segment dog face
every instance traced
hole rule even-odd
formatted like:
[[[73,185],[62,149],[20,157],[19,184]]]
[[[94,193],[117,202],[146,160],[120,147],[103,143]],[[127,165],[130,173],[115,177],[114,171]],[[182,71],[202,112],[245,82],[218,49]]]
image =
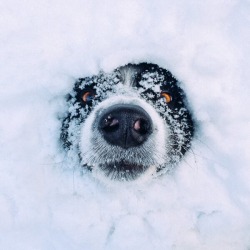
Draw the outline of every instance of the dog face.
[[[120,67],[108,74],[101,72],[96,76],[81,78],[76,82],[73,90],[68,97],[69,108],[68,113],[62,124],[61,138],[64,146],[70,152],[78,153],[81,165],[88,168],[98,175],[110,180],[128,181],[135,180],[147,175],[170,171],[180,160],[190,147],[194,131],[193,120],[186,104],[186,97],[178,82],[170,72],[154,64],[142,63],[140,64],[130,64]]]

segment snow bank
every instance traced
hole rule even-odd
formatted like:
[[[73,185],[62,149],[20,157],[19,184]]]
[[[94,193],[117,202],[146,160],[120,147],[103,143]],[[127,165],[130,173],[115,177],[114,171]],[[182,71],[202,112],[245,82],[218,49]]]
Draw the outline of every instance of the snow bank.
[[[96,1],[57,1],[25,1],[5,0],[0,3],[0,146],[0,249],[7,249],[205,249],[248,249],[250,245],[250,196],[249,151],[250,146],[249,129],[250,122],[249,107],[249,18],[250,5],[248,1],[139,1]],[[58,141],[60,130],[59,118],[65,111],[64,95],[71,89],[76,78],[95,74],[101,69],[109,71],[123,64],[143,61],[153,62],[168,69],[182,81],[199,127],[192,151],[177,169],[174,175],[161,177],[139,186],[134,185],[107,187],[93,179],[90,173],[82,172],[76,164],[67,162]]]

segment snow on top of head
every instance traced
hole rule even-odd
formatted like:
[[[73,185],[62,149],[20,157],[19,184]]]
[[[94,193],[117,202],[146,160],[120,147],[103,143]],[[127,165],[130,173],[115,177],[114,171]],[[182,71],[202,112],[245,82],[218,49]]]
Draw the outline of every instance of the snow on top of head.
[[[0,59],[0,114],[0,172],[0,249],[139,249],[249,249],[250,217],[249,136],[249,56],[249,1],[200,1],[192,2],[160,0],[156,3],[148,0],[124,1],[47,1],[4,1],[0,3],[1,22]],[[171,71],[181,81],[199,128],[192,149],[173,175],[164,175],[145,184],[108,188],[93,179],[91,174],[80,170],[76,162],[68,161],[59,143],[61,120],[68,108],[64,99],[65,94],[70,92],[76,79],[97,74],[101,70],[108,72],[127,63],[146,62],[154,63]]]

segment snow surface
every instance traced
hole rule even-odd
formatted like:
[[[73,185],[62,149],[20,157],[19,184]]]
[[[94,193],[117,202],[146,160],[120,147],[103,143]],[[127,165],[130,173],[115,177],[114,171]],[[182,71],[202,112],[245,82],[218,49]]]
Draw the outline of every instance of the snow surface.
[[[250,174],[249,153],[250,143],[249,80],[250,2],[246,0],[178,1],[161,0],[157,1],[130,0],[126,1],[44,0],[29,1],[1,0],[0,5],[0,203],[0,249],[138,249],[250,249]],[[97,74],[100,69],[110,71],[123,64],[144,61],[152,62],[168,69],[182,81],[199,128],[192,150],[173,175],[165,175],[140,185],[119,185],[108,187],[95,180],[90,173],[81,172],[76,163],[68,162],[59,144],[60,122],[58,117],[62,117],[65,111],[64,95],[70,91],[76,78]]]

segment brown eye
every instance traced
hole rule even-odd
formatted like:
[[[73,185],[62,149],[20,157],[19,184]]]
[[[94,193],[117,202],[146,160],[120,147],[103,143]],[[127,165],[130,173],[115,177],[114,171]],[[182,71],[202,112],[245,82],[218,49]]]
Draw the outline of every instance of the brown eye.
[[[82,97],[83,102],[88,103],[90,103],[95,97],[95,93],[90,91],[86,92],[85,92]]]
[[[164,98],[166,103],[170,103],[172,99],[171,95],[169,93],[165,92],[161,92],[161,97]]]

